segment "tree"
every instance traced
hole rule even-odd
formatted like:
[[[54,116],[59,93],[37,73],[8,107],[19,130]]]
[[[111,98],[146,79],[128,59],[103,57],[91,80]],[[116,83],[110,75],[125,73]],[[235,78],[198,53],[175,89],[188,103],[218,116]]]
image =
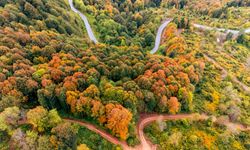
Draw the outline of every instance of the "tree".
[[[153,111],[155,108],[157,104],[155,97],[153,93],[147,90],[144,90],[143,92],[144,96],[144,100],[147,105],[147,107],[149,111]]]
[[[148,31],[145,36],[145,46],[151,46],[154,41],[154,37],[155,38],[153,34],[149,31]]]
[[[180,0],[179,5],[180,9],[183,9],[188,2],[187,0]]]
[[[35,92],[36,92],[36,91],[38,88],[38,83],[35,81],[31,79],[28,79],[26,82],[26,83],[25,87],[26,85],[25,90],[27,91],[22,93],[25,93],[31,94]]]
[[[31,124],[35,130],[37,130],[39,132],[43,132],[47,130],[47,131],[52,128],[56,126],[60,123],[62,122],[62,121],[58,114],[56,110],[51,110],[48,112],[47,110],[40,106],[37,107],[28,111],[27,114],[27,122]]]
[[[65,75],[65,73],[58,69],[52,68],[50,70],[51,77],[56,83],[61,82],[63,78]]]
[[[46,118],[47,120],[48,111],[43,108],[44,107],[39,106],[35,108],[28,111],[27,114],[27,122],[31,124],[35,130],[36,129],[39,132],[44,132],[47,126],[47,122]]]
[[[149,90],[151,88],[152,84],[149,78],[146,77],[141,75],[142,76],[139,76],[136,80],[137,83],[141,89]]]
[[[154,6],[159,7],[161,4],[162,0],[152,0],[152,2],[156,5]]]
[[[11,107],[4,109],[5,110],[1,113],[0,114],[0,134],[3,133],[1,134],[7,135],[11,135],[13,133],[12,129],[18,125],[18,122],[21,118],[21,113],[18,107],[14,106],[16,107]]]
[[[135,64],[132,69],[132,78],[134,78],[138,77],[138,76],[143,74],[144,72],[145,67],[143,63],[138,62],[138,63]]]
[[[4,7],[7,2],[7,0],[1,0],[0,2],[0,6]]]
[[[235,105],[231,105],[233,106],[230,106],[227,112],[228,115],[230,120],[233,121],[237,121],[239,118],[241,114],[241,111],[239,107]]]
[[[56,85],[54,84],[50,84],[50,85],[45,87],[45,88],[40,89],[37,91],[38,101],[42,106],[48,109],[56,108],[60,108],[60,105],[58,105],[58,102],[55,95],[55,89]]]
[[[38,133],[33,131],[27,131],[26,134],[25,140],[27,144],[27,145],[29,148],[30,149],[36,149],[37,147],[37,143]]]
[[[179,100],[181,100],[183,110],[190,111],[192,111],[193,107],[192,108],[193,103],[192,105],[193,99],[193,94],[184,87],[180,88],[178,92],[178,96]]]
[[[0,111],[2,111],[6,108],[10,107],[17,106],[17,107],[21,105],[21,102],[25,101],[19,97],[24,97],[22,96],[24,95],[17,96],[13,95],[14,91],[16,94],[16,92],[14,89],[12,92],[12,96],[11,94],[5,95],[7,96],[3,95],[0,101]]]
[[[162,97],[159,103],[158,104],[159,109],[160,107],[160,112],[166,112],[168,108],[168,100],[166,96],[165,95],[163,96]]]
[[[107,101],[116,101],[121,104],[123,104],[124,96],[125,92],[122,87],[112,87],[105,89],[105,90],[103,94],[103,99]]]
[[[92,113],[91,116],[93,117],[97,117],[98,118],[102,116],[104,114],[105,110],[104,106],[103,105],[100,101],[94,100],[91,101],[92,106],[92,110],[91,108]]]
[[[177,36],[172,38],[167,42],[167,48],[165,52],[166,54],[172,58],[176,56],[178,54],[182,54],[184,51],[186,47],[185,41],[184,38]]]
[[[169,111],[171,114],[175,114],[179,111],[180,105],[180,103],[179,103],[177,98],[175,97],[170,97],[170,99],[168,101],[168,105]]]
[[[60,122],[61,124],[62,120],[58,114],[59,113],[55,110],[57,109],[53,109],[51,110],[50,110],[47,117],[48,117],[48,122],[47,126],[51,128],[57,126]]]
[[[46,150],[53,149],[53,147],[50,141],[50,137],[46,135],[42,135],[44,136],[39,136],[38,140],[37,141],[38,145],[37,143],[37,150]]]
[[[144,7],[144,0],[136,0],[133,6],[134,6],[134,9],[138,11],[142,10]]]
[[[89,86],[83,93],[84,96],[89,97],[94,99],[95,98],[99,98],[100,96],[100,92],[98,88],[98,87],[93,84]]]
[[[77,131],[75,127],[74,127],[69,123],[62,123],[56,126],[57,127],[52,128],[51,133],[53,134],[50,138],[51,142],[52,140],[53,146],[57,149],[76,149],[77,146],[76,143],[77,134],[76,136]]]
[[[77,150],[91,150],[86,146],[88,145],[83,144],[79,144],[81,145],[77,146]]]
[[[139,26],[142,24],[143,18],[140,13],[136,13],[133,17],[133,18],[136,22],[138,27]]]
[[[119,136],[122,140],[126,140],[128,136],[128,126],[132,118],[132,113],[122,106],[121,105],[117,105],[110,103],[105,106],[107,121],[106,127],[110,129],[114,134]]]
[[[28,150],[29,148],[28,144],[27,143],[25,137],[26,139],[26,136],[24,132],[19,128],[20,129],[15,130],[12,135],[11,138],[10,142],[11,141],[10,145],[14,145],[11,147],[14,149],[21,149]]]
[[[59,25],[59,22],[53,18],[49,18],[45,20],[46,26],[50,29],[51,28],[58,29]]]
[[[177,32],[177,28],[175,24],[174,23],[170,23],[164,31],[163,38],[164,36],[163,40],[164,38],[164,41],[168,41],[174,37],[176,32]]]
[[[72,113],[76,113],[76,105],[77,101],[79,98],[79,94],[76,90],[76,92],[72,91],[67,91],[66,94],[66,101],[69,106],[70,106],[71,110]]]
[[[37,9],[33,7],[30,3],[26,2],[24,6],[24,12],[28,17],[33,18],[37,18],[39,15]]]

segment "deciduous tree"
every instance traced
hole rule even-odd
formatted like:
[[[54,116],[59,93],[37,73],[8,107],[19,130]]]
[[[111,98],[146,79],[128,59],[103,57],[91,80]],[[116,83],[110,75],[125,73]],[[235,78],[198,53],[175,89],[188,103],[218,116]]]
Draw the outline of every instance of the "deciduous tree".
[[[111,103],[105,106],[107,121],[107,125],[106,123],[107,128],[109,128],[115,134],[119,136],[122,140],[126,140],[126,139],[128,135],[128,126],[132,118],[132,114],[125,108],[120,105],[116,105]]]
[[[179,103],[177,98],[175,97],[170,97],[170,99],[168,101],[168,105],[169,111],[171,114],[175,114],[179,111],[180,107],[180,103]]]

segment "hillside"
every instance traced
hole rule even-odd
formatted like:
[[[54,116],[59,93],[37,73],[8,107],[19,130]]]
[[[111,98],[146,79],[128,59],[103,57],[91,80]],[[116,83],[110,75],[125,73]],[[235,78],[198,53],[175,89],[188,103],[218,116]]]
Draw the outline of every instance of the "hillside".
[[[79,150],[98,149],[133,149],[137,150],[168,149],[248,149],[250,137],[249,131],[250,121],[250,56],[249,1],[227,0],[200,1],[174,0],[125,0],[121,1],[99,0],[1,0],[0,5],[0,122],[0,149],[37,149],[41,150],[54,149],[75,149]],[[226,142],[220,139],[225,136]]]

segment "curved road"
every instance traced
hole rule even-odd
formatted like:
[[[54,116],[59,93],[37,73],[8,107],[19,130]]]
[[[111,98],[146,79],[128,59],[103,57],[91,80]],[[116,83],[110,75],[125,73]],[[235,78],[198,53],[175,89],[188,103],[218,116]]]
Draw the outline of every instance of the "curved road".
[[[238,30],[234,30],[222,28],[211,27],[207,26],[194,23],[195,24],[193,24],[195,28],[201,29],[204,30],[214,30],[222,32],[231,33],[236,36],[237,35],[241,32]],[[242,31],[244,33],[250,33],[250,28],[248,28]]]
[[[166,120],[188,119],[190,119],[206,120],[210,117],[206,115],[199,115],[197,118],[197,114],[189,114],[169,115],[149,114],[145,114],[143,115],[142,115],[139,122],[137,126],[137,131],[141,142],[142,143],[134,148],[128,146],[126,142],[123,141],[123,142],[104,131],[98,128],[91,124],[77,120],[66,118],[64,120],[69,122],[76,123],[82,126],[84,126],[90,130],[95,132],[96,133],[97,133],[112,143],[116,145],[121,145],[124,150],[155,150],[156,146],[149,143],[146,139],[143,131],[144,127],[153,122],[159,120],[163,121]],[[89,38],[96,44],[99,43],[94,35],[89,23],[85,15],[84,15],[73,6],[73,4],[72,0],[68,0],[71,8],[75,13],[79,14],[81,18],[84,22],[86,27]],[[154,48],[149,52],[152,54],[156,53],[159,48],[161,40],[162,34],[165,28],[172,20],[173,19],[167,19],[158,29],[155,41],[155,45]],[[194,27],[205,30],[215,30],[228,33],[230,32],[234,34],[234,35],[238,35],[240,31],[234,30],[228,30],[221,28],[214,28],[202,25],[196,24],[194,24]],[[240,130],[249,130],[249,127],[246,127],[240,124],[237,124],[229,122],[225,122],[221,123],[218,123],[224,125],[228,127],[234,128]],[[214,60],[208,56],[206,55],[205,54],[205,58],[216,65],[219,68],[223,71],[223,75],[222,76],[223,78],[227,76],[228,74],[229,73]],[[248,87],[243,84],[235,78],[233,78],[233,81],[239,84],[244,90],[248,91],[249,89]],[[246,33],[250,33],[250,28],[247,29],[243,31]]]
[[[68,0],[71,10],[80,15],[81,18],[84,22],[88,35],[91,41],[93,41],[96,45],[98,42],[88,21],[87,17],[74,7],[73,2],[73,0]],[[159,49],[160,44],[161,40],[161,36],[165,27],[173,20],[170,18],[166,20],[159,28],[157,32],[156,38],[155,41],[155,45],[153,49],[152,49],[150,53],[153,54]]]
[[[128,149],[126,150],[130,149],[126,142],[119,141],[119,139],[111,135],[105,131],[97,128],[97,127],[92,124],[85,122],[69,118],[64,118],[63,120],[68,122],[75,123],[76,123],[87,128],[92,131],[98,134],[110,142],[116,145],[121,145],[123,149]]]
[[[155,44],[154,48],[149,52],[152,54],[156,53],[159,48],[161,40],[162,34],[165,28],[172,20],[171,18],[170,18],[166,20],[158,29],[155,41]]]
[[[74,7],[73,2],[73,0],[68,0],[71,10],[80,15],[81,19],[83,20],[89,37],[91,41],[93,41],[96,45],[98,42],[98,41],[94,34],[88,21],[87,17]],[[152,54],[156,53],[159,48],[161,40],[161,37],[164,30],[167,25],[173,20],[172,18],[168,18],[167,20],[163,22],[163,23],[158,29],[155,41],[155,45],[153,49],[149,52]],[[216,30],[222,32],[231,33],[235,35],[237,35],[241,32],[240,31],[236,30],[233,30],[221,28],[215,28],[203,25],[193,23],[194,27],[204,30]],[[250,33],[250,28],[248,28],[244,30],[243,33]]]
[[[68,0],[71,10],[80,15],[81,18],[84,22],[88,35],[91,41],[93,41],[96,45],[98,42],[98,41],[95,36],[88,21],[87,17],[75,8],[73,4],[73,0]]]
[[[141,140],[140,150],[156,150],[157,146],[155,145],[149,144],[149,143],[144,135],[144,133],[143,131],[146,126],[153,122],[158,120],[159,121],[170,120],[187,119],[192,117],[192,114],[188,114],[172,115],[168,115],[150,114],[142,114],[137,127],[137,131],[139,136],[140,142]]]
[[[195,114],[185,114],[169,115],[149,114],[141,114],[140,119],[137,125],[137,130],[141,144],[133,148],[133,147],[128,146],[126,142],[122,141],[119,141],[119,139],[115,137],[114,137],[105,131],[97,128],[97,127],[91,124],[86,122],[68,118],[66,118],[62,119],[68,122],[75,123],[76,123],[87,128],[92,131],[98,134],[110,142],[116,145],[120,145],[125,150],[156,150],[157,146],[156,145],[152,145],[146,138],[143,131],[146,126],[155,121],[160,120],[158,121],[172,120],[187,119],[191,119],[195,121],[202,120],[206,120],[210,117],[209,116],[202,114],[203,115]],[[229,128],[238,130],[243,131],[250,131],[250,128],[245,126],[241,124],[233,123],[228,121],[224,122],[217,122],[217,118],[214,117],[213,121],[218,124],[224,125]]]

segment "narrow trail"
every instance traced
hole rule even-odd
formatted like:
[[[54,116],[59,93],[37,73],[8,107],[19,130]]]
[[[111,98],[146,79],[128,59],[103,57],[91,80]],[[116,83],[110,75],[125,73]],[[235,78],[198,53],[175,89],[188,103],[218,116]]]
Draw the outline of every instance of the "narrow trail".
[[[215,66],[221,70],[222,70],[222,77],[223,79],[228,76],[228,71],[218,63],[212,58],[206,54],[204,54],[205,59],[206,59],[210,62],[214,64]],[[233,82],[238,85],[239,85],[240,88],[249,94],[250,94],[250,88],[246,85],[237,79],[237,78],[233,76],[231,77],[232,81]]]
[[[214,64],[216,68],[220,69],[222,72],[222,76],[221,74],[222,79],[224,79],[228,76],[228,72],[222,67],[212,58],[210,57],[206,54],[204,54],[205,59],[206,59],[210,62]]]
[[[95,126],[92,124],[78,120],[69,118],[65,118],[62,120],[69,122],[78,124],[85,127],[94,132],[98,134],[110,142],[116,145],[121,145],[123,149],[125,149],[129,150],[129,147],[126,142],[122,141],[124,142],[121,141],[117,138],[111,135],[105,131],[101,129],[99,129]]]
[[[119,145],[125,150],[156,150],[157,146],[152,144],[145,136],[143,131],[146,126],[155,121],[159,120],[164,121],[169,120],[190,119],[196,121],[202,120],[206,120],[211,116],[208,116],[204,114],[185,114],[169,115],[149,114],[140,114],[140,119],[137,125],[137,131],[141,144],[134,147],[129,147],[125,141],[119,141],[119,139],[111,135],[105,131],[101,129],[99,129],[95,126],[89,123],[83,121],[75,120],[77,119],[65,118],[62,120],[73,123],[76,123],[87,128],[92,131],[98,134],[110,142],[114,144]],[[218,124],[226,126],[227,128],[236,130],[241,131],[250,131],[250,128],[241,124],[229,122],[230,121],[220,122],[216,120],[218,119],[214,117],[214,122]]]

